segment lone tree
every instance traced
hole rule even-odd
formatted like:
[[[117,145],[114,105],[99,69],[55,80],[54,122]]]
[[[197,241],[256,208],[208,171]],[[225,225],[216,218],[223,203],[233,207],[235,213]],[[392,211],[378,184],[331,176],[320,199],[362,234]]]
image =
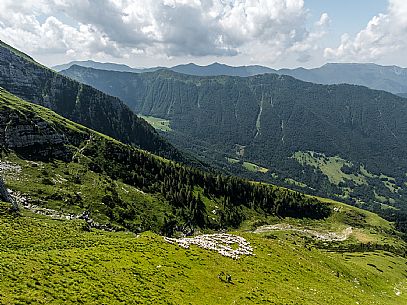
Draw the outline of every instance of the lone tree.
[[[0,175],[0,200],[7,202],[12,204],[12,210],[14,211],[18,211],[19,209],[17,202],[11,197],[5,185],[3,178]]]

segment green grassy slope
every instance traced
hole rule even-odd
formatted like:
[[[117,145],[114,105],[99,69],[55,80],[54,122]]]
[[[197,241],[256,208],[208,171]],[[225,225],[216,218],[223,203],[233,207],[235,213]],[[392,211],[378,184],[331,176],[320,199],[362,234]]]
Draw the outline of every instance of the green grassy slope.
[[[137,236],[130,233],[110,233],[96,230],[85,232],[80,221],[52,220],[27,212],[18,217],[5,214],[5,205],[1,204],[0,212],[0,303],[5,304],[184,304],[342,304],[371,304],[396,305],[407,303],[407,282],[406,259],[390,252],[379,251],[346,253],[329,252],[321,249],[308,238],[298,233],[282,232],[258,234],[240,231],[234,232],[250,241],[254,249],[255,256],[246,256],[236,260],[224,257],[216,253],[193,246],[188,250],[165,242],[163,237],[147,232]],[[222,272],[232,275],[232,283],[224,283],[216,276]]]
[[[139,117],[145,120],[152,126],[157,130],[163,131],[164,132],[168,132],[172,131],[172,130],[170,126],[170,121],[168,120],[163,119],[155,117],[139,115]]]

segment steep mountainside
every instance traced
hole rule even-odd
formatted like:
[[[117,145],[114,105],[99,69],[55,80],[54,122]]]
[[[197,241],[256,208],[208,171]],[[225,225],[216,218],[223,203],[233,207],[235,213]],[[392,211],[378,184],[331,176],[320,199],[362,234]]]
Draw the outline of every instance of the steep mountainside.
[[[96,212],[97,216],[112,225],[119,225],[134,231],[154,229],[163,232],[170,232],[176,227],[186,226],[190,228],[219,228],[239,225],[247,216],[252,214],[316,218],[324,218],[330,214],[330,210],[325,204],[295,192],[264,185],[256,184],[241,179],[206,173],[165,160],[112,139],[69,121],[45,108],[22,101],[0,88],[0,146],[1,160],[15,161],[26,179],[18,179],[11,185],[14,190],[25,194],[38,205],[49,207],[53,204],[60,210],[63,203],[67,213],[83,208]],[[31,164],[23,160],[42,161],[42,166],[36,165],[33,170]],[[216,217],[209,217],[212,210],[217,210]]]
[[[393,215],[394,209],[382,209],[388,205],[405,210],[407,161],[405,157],[407,150],[407,103],[405,99],[383,91],[371,90],[365,87],[346,85],[319,85],[300,81],[288,76],[269,74],[246,78],[234,77],[201,77],[189,76],[163,70],[158,72],[141,74],[110,72],[74,66],[63,73],[123,99],[135,112],[169,121],[171,132],[166,133],[167,137],[179,145],[208,160],[217,161],[219,166],[240,174],[244,172],[242,165],[257,173],[248,172],[246,176],[269,181],[282,180],[319,194],[330,195],[335,194],[341,198],[356,203]],[[251,162],[261,167],[254,167],[244,161]]]
[[[56,73],[42,66],[26,55],[1,42],[0,43],[0,86],[12,93],[28,101],[50,108],[65,117],[129,144],[135,145],[147,150],[179,160],[183,157],[168,143],[159,136],[151,126],[142,119],[137,117],[129,108],[118,99],[93,88]]]

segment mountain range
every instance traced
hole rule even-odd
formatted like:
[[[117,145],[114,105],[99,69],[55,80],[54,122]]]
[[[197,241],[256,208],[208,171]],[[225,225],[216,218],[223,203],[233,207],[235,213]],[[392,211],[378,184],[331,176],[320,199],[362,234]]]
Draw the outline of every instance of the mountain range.
[[[168,122],[171,131],[162,133],[170,141],[182,150],[186,150],[208,162],[231,172],[264,181],[287,181],[310,192],[341,199],[385,213],[393,214],[394,210],[381,208],[386,205],[402,210],[407,210],[404,201],[407,195],[405,174],[407,166],[405,155],[407,151],[407,103],[405,99],[384,91],[372,90],[362,86],[348,85],[321,85],[301,81],[286,75],[268,74],[246,77],[221,76],[207,77],[185,75],[168,70],[140,74],[108,71],[73,66],[63,74],[120,98],[134,111],[148,117],[158,118]],[[246,162],[256,165],[252,171],[245,170],[248,166]]]
[[[221,76],[191,76],[166,69],[148,73],[117,72],[72,66],[61,75],[37,63],[29,56],[1,42],[0,53],[0,304],[228,304],[364,304],[397,305],[406,303],[406,241],[407,223],[405,211],[406,159],[406,100],[386,92],[350,85],[319,85],[301,81],[286,75],[266,74],[247,77]],[[332,200],[309,195],[313,193],[341,198],[366,209],[375,209],[396,223],[387,221],[373,213]],[[196,156],[214,167],[203,170],[186,164],[185,155]],[[273,180],[304,190],[307,194],[265,183]],[[251,180],[223,174],[230,172],[246,175]],[[106,93],[71,78],[94,84]],[[149,123],[161,132],[161,137]]]
[[[128,67],[130,66],[124,64],[110,63],[104,63],[98,62],[91,60],[88,60],[84,61],[73,61],[66,64],[56,65],[57,66],[52,66],[52,69],[58,72],[68,69],[72,66],[75,65],[92,68],[112,71],[127,72],[141,73],[144,72],[152,72],[160,69],[163,67],[149,68],[136,68]]]
[[[200,66],[192,63],[166,68],[161,67],[145,68],[131,68],[125,65],[106,63],[100,63],[92,61],[75,61],[68,64],[52,67],[58,71],[66,70],[74,65],[104,70],[139,73],[152,72],[162,69],[168,69],[180,73],[198,76],[218,76],[222,75],[246,77],[268,73],[273,73],[283,75],[288,75],[301,80],[321,84],[340,84],[344,83],[365,86],[374,89],[386,91],[403,96],[407,95],[407,69],[396,66],[383,66],[375,64],[347,63],[328,63],[319,68],[307,69],[303,68],[289,69],[280,69],[278,70],[259,65],[243,66],[234,67],[219,63],[215,63],[205,66]]]

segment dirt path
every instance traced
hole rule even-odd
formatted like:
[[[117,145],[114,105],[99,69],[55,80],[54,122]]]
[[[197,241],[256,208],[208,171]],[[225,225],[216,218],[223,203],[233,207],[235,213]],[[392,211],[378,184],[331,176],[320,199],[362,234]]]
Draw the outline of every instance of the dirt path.
[[[74,161],[78,156],[79,155],[83,154],[82,153],[88,146],[91,142],[93,140],[92,135],[90,135],[89,139],[85,141],[85,145],[82,148],[78,149],[72,157],[72,161]],[[78,160],[79,162],[79,159]]]
[[[291,231],[306,234],[316,238],[317,239],[325,241],[343,241],[347,240],[352,233],[353,232],[352,227],[348,227],[341,232],[340,233],[336,232],[325,232],[307,229],[297,227],[287,224],[277,224],[275,225],[268,225],[262,226],[256,229],[253,233],[264,233],[274,231]]]

